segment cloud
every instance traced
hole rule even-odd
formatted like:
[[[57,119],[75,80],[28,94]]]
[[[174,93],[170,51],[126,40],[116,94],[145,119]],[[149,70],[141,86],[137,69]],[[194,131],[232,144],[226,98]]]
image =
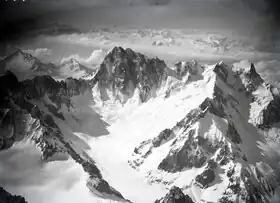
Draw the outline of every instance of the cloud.
[[[9,149],[0,152],[0,179],[1,185],[10,193],[24,196],[29,203],[59,203],[64,202],[71,203],[82,202],[80,203],[93,202],[104,202],[92,194],[85,184],[89,176],[84,172],[83,168],[72,159],[65,161],[59,161],[44,163],[41,160],[41,153],[31,142],[19,142]]]
[[[273,60],[261,61],[255,64],[256,69],[258,73],[262,76],[265,81],[269,82],[278,86],[279,88],[280,86],[280,80],[279,82],[280,74],[280,61],[275,59],[276,60]]]
[[[27,50],[23,50],[23,51],[32,55],[35,57],[39,57],[38,58],[46,56],[50,56],[52,53],[53,52],[49,49],[45,48],[38,48],[33,50],[31,49]]]
[[[104,50],[100,49],[96,50],[94,50],[89,57],[83,57],[78,54],[71,55],[67,57],[62,58],[61,63],[62,63],[69,60],[69,59],[73,58],[77,60],[82,64],[87,66],[89,68],[93,68],[102,63],[103,60],[106,54],[106,52]]]

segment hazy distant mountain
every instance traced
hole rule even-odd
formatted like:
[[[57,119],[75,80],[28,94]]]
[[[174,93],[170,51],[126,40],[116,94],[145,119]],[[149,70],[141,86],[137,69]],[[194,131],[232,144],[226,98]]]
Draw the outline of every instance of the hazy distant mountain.
[[[71,77],[79,79],[80,78],[84,78],[92,76],[94,72],[94,70],[86,67],[78,62],[77,60],[73,59],[65,60],[62,64],[57,65],[50,63],[43,63],[38,59],[30,54],[25,52],[21,50],[17,50],[8,56],[4,58],[4,62],[5,67],[3,66],[1,72],[4,72],[8,70],[14,73],[20,81],[33,78],[36,76],[45,75],[49,75],[53,77],[64,78]]]
[[[82,78],[88,77],[93,75],[94,71],[93,69],[88,68],[77,61],[76,59],[70,58],[71,59],[62,62],[59,66],[59,75],[63,77],[67,77]]]
[[[9,70],[13,72],[17,77],[19,81],[31,78],[38,75],[53,75],[56,70],[56,68],[54,64],[45,64],[40,61],[36,58],[34,57],[30,54],[26,53],[21,50],[18,50],[8,56],[4,59],[5,65],[5,70]]]

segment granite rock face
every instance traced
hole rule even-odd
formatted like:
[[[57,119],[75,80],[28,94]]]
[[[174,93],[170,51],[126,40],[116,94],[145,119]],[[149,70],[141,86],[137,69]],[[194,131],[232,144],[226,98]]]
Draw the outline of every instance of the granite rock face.
[[[139,89],[139,96],[142,102],[148,101],[146,100],[155,95],[156,88],[159,88],[166,78],[166,66],[165,62],[157,58],[149,58],[142,54],[135,52],[130,49],[124,49],[121,47],[114,47],[106,56],[93,80],[92,80],[94,85],[97,84],[99,88],[102,100],[106,100],[109,99],[107,91],[109,90],[113,92],[114,96],[117,98],[122,98],[123,102],[134,94],[135,89]]]

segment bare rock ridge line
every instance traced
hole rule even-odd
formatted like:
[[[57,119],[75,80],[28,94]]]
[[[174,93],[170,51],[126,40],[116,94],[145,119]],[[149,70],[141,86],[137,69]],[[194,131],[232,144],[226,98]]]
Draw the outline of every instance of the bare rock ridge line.
[[[218,201],[223,202],[233,202],[232,198],[237,197],[244,202],[255,202],[266,203],[279,186],[279,175],[274,173],[266,174],[262,171],[262,167],[270,167],[261,154],[256,159],[247,148],[260,151],[255,140],[262,142],[260,131],[267,131],[276,123],[280,121],[280,96],[274,87],[264,81],[256,71],[254,64],[248,63],[242,68],[225,64],[221,62],[208,69],[194,61],[176,63],[172,68],[167,66],[164,61],[157,58],[150,58],[140,53],[120,47],[115,47],[106,56],[92,79],[77,79],[69,77],[59,82],[53,78],[59,74],[58,67],[46,65],[31,55],[18,51],[5,59],[9,65],[4,74],[0,76],[0,150],[7,150],[16,142],[25,139],[31,140],[42,153],[42,160],[46,162],[56,160],[58,156],[62,156],[66,159],[71,158],[83,167],[84,171],[90,175],[86,185],[92,192],[111,195],[118,198],[122,201],[128,201],[104,179],[94,160],[83,151],[77,151],[71,142],[66,139],[56,119],[65,121],[66,117],[60,109],[64,108],[71,113],[73,107],[72,97],[82,96],[96,88],[99,92],[101,100],[105,102],[110,99],[120,100],[124,105],[127,100],[137,94],[141,102],[147,102],[150,98],[158,96],[158,90],[164,89],[165,100],[181,88],[195,82],[205,80],[212,92],[195,108],[186,113],[184,118],[178,121],[173,127],[165,129],[153,138],[142,142],[135,149],[129,164],[136,169],[140,168],[149,157],[153,156],[154,152],[166,145],[170,146],[169,151],[154,170],[148,174],[148,178],[154,178],[153,172],[165,172],[171,174],[182,173],[193,168],[201,169],[192,179],[192,183],[187,187],[194,187],[200,190],[206,190],[212,187],[221,174],[225,174],[228,181],[226,189]],[[184,194],[186,188],[171,187],[173,183],[161,180],[172,189],[161,199],[155,203],[183,203],[194,202],[194,198]],[[222,133],[215,136],[206,133],[211,127]],[[87,71],[86,67],[80,66],[78,61],[70,60],[69,63]],[[47,98],[49,102],[41,108],[40,101]],[[18,70],[20,63],[24,63],[25,69]],[[16,56],[18,63],[13,63]],[[250,133],[254,134],[254,138],[250,137]],[[264,100],[263,92],[267,95]],[[204,71],[209,71],[207,76]]]
[[[0,186],[0,202],[3,203],[26,203],[25,199],[22,197],[17,195],[13,195],[6,191]]]
[[[191,198],[187,195],[186,195],[182,192],[180,188],[173,186],[170,190],[166,195],[166,196],[160,199],[155,201],[155,203],[194,203]]]

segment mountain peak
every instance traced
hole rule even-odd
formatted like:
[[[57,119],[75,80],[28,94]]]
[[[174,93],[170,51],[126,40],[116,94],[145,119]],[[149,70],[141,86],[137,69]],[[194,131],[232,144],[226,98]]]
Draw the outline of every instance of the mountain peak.
[[[251,61],[250,64],[250,68],[248,67],[249,70],[247,72],[245,68],[245,75],[251,80],[260,81],[258,82],[263,83],[264,81],[261,77],[257,72],[253,63]]]
[[[55,66],[52,64],[45,64],[43,63],[38,59],[30,54],[25,52],[20,49],[18,49],[4,59],[5,65],[5,71],[9,70],[13,72],[15,74],[19,81],[20,81],[33,78],[38,75],[48,75],[53,74],[56,70]]]
[[[256,76],[257,72],[253,63],[251,61],[250,72],[251,74],[255,74]]]
[[[125,102],[128,98],[132,97],[136,89],[138,89],[140,93],[139,98],[143,102],[155,94],[156,89],[160,87],[160,85],[166,78],[166,65],[164,61],[157,58],[149,58],[140,53],[134,51],[130,49],[125,49],[121,47],[114,47],[106,56],[93,80],[93,84],[99,83],[98,84],[101,96],[103,101],[109,100],[108,91],[113,93],[114,97],[121,98],[121,102]]]
[[[166,196],[160,199],[161,200],[156,200],[155,203],[194,203],[191,198],[187,195],[185,195],[179,187],[173,186],[170,190],[166,195]]]
[[[30,60],[28,61],[34,60],[35,62],[36,58],[30,54],[25,52],[20,49],[18,49],[12,53],[5,58],[4,60],[7,61],[14,59],[15,57],[19,57],[20,56],[24,58],[26,60]]]
[[[213,71],[225,82],[227,81],[228,76],[229,72],[229,68],[225,63],[221,61],[222,62],[217,63],[215,66]]]
[[[82,64],[76,59],[74,58],[69,58],[71,59],[63,60],[61,63],[59,67],[59,71],[61,76],[66,77],[83,78],[92,74],[93,74],[94,70],[89,68]]]
[[[239,63],[235,63],[233,66],[233,69],[239,76],[243,84],[248,92],[252,92],[256,90],[257,90],[260,85],[264,84],[264,80],[262,78],[257,72],[255,67],[253,63],[249,61],[244,60]]]
[[[79,65],[80,64],[78,60],[74,58],[72,58],[62,61],[61,65],[62,64],[70,64],[68,63],[73,64],[78,64]]]

